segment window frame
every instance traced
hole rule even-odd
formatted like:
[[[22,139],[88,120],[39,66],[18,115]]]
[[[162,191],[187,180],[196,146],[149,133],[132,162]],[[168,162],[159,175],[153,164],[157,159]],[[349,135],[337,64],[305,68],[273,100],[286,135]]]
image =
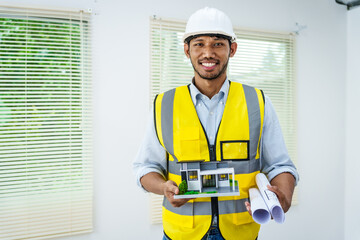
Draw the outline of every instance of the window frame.
[[[92,106],[91,59],[91,14],[83,10],[60,10],[44,8],[30,8],[10,6],[0,6],[0,57],[3,61],[0,65],[0,82],[0,110],[5,109],[1,114],[0,150],[3,157],[0,166],[0,183],[7,188],[0,189],[0,215],[4,224],[0,225],[0,239],[36,239],[60,237],[91,232],[93,227],[93,217],[92,156]],[[12,148],[7,146],[12,140]]]

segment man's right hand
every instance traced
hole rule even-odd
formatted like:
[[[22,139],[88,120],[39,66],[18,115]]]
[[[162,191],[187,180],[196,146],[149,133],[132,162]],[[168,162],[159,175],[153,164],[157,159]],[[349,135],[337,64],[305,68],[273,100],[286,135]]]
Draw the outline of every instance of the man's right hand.
[[[174,199],[174,195],[179,193],[179,189],[177,185],[174,181],[169,180],[163,183],[163,193],[164,195],[168,200],[171,204],[172,206],[176,207],[180,207],[182,206],[192,198],[180,199]]]
[[[180,207],[182,206],[191,199],[190,198],[184,199],[174,199],[174,195],[179,193],[179,189],[177,185],[174,181],[168,180],[167,181],[158,173],[154,172],[150,172],[142,177],[140,180],[142,185],[147,191],[152,192],[156,194],[164,195],[168,200],[171,204],[172,206],[176,207]]]

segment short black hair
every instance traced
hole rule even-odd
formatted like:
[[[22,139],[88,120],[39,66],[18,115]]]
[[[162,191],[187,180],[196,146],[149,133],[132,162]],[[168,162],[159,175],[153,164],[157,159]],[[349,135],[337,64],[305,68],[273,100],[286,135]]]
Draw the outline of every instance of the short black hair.
[[[200,34],[192,35],[186,38],[184,41],[186,44],[189,44],[192,39],[202,36],[206,36],[213,37],[221,38],[225,39],[229,41],[229,46],[231,46],[231,39],[233,39],[229,36],[221,34],[217,34],[207,33],[205,34]]]

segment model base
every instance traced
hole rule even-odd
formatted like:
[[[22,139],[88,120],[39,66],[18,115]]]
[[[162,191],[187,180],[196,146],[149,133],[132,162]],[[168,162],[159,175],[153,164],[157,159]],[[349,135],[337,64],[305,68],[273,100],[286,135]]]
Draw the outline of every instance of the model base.
[[[235,192],[232,187],[222,187],[218,188],[214,187],[204,187],[202,192],[197,192],[194,194],[189,194],[190,192],[186,193],[188,194],[175,195],[174,194],[174,199],[194,198],[214,197],[231,196],[238,196],[240,195],[239,188],[238,186],[235,186]]]

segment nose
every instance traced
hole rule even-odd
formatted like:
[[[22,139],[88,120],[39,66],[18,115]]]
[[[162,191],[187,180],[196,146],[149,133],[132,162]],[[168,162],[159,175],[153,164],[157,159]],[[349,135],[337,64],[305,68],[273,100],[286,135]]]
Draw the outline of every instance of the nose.
[[[203,58],[214,58],[215,54],[213,47],[210,45],[208,45],[204,47],[203,50]]]

